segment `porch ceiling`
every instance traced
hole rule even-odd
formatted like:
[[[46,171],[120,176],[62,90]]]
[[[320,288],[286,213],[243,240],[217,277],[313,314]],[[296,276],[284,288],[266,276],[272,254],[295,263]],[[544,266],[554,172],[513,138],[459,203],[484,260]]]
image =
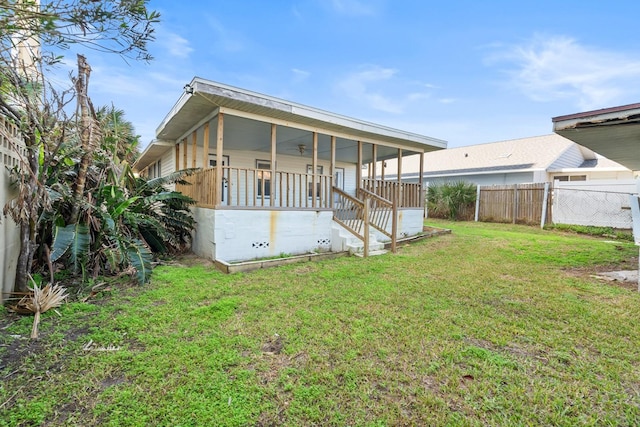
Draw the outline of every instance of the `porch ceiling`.
[[[377,159],[387,159],[397,156],[397,146],[412,152],[431,151],[447,147],[445,141],[395,129],[338,115],[287,101],[197,78],[187,86],[188,93],[184,93],[178,102],[166,117],[156,131],[158,140],[179,140],[197,124],[211,115],[219,107],[231,109],[252,115],[264,117],[264,122],[234,116],[230,114],[225,116],[225,140],[234,141],[233,149],[249,150],[270,152],[269,118],[291,126],[278,126],[277,135],[277,154],[300,154],[298,144],[306,145],[303,156],[310,155],[312,147],[312,132],[299,129],[295,126],[316,129],[319,134],[318,142],[319,146],[318,156],[322,159],[330,159],[330,134],[339,135],[336,144],[336,155],[339,160],[353,162],[357,160],[357,140],[378,145]],[[371,147],[367,144],[363,150],[363,158],[371,160]]]
[[[619,163],[632,170],[640,170],[640,104],[633,104],[624,106],[557,117],[552,119],[555,132],[608,158]]]
[[[234,141],[233,149],[254,151],[265,153],[265,158],[269,157],[271,148],[270,133],[270,124],[264,122],[233,116],[225,116],[225,140]],[[286,126],[278,126],[276,134],[276,155],[293,155],[311,159],[313,144],[313,132]],[[357,163],[357,141],[338,137],[336,141],[336,160],[351,163]],[[331,136],[320,133],[318,137],[318,158],[322,160],[331,160]],[[378,145],[376,157],[379,161],[397,157],[398,149],[391,147]],[[363,160],[366,164],[372,160],[372,144],[363,143]],[[407,149],[404,155],[409,155],[416,152]]]

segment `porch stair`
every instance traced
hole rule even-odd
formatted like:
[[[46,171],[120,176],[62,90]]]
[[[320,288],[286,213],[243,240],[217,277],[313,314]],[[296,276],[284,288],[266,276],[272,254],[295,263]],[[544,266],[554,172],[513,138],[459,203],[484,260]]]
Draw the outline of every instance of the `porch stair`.
[[[332,251],[339,252],[348,251],[350,254],[362,257],[364,254],[364,242],[336,222],[333,222],[332,227]],[[387,253],[388,251],[384,249],[385,245],[383,242],[379,242],[374,233],[369,233],[369,256],[381,255]]]

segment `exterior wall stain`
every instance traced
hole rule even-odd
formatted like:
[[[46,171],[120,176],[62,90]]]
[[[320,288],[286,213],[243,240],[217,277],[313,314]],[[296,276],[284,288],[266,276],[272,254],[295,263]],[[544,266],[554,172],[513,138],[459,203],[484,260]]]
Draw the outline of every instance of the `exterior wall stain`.
[[[277,241],[277,233],[278,227],[279,211],[270,211],[270,226],[269,233],[270,251],[272,254],[276,247]]]

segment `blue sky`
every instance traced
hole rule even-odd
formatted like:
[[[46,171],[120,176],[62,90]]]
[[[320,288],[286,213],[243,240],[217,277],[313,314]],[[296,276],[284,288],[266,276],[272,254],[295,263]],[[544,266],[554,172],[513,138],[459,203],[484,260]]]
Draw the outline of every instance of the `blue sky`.
[[[155,129],[180,96],[183,86],[197,76],[365,120],[446,140],[452,147],[548,134],[552,131],[551,117],[587,110],[640,102],[640,55],[638,22],[640,1],[482,1],[342,0],[200,1],[150,0],[149,7],[162,13],[150,50],[156,59],[150,63],[134,63],[88,50],[83,51],[93,69],[89,91],[95,105],[115,104],[133,123],[144,147],[154,138]]]

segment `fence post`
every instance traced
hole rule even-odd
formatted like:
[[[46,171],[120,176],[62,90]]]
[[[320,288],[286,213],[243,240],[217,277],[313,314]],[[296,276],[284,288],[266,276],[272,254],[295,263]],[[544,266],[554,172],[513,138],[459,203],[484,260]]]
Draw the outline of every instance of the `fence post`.
[[[517,212],[518,208],[517,201],[517,196],[518,184],[514,184],[513,197],[513,224],[516,224]]]
[[[479,184],[478,183],[477,188],[476,204],[475,211],[475,222],[478,222],[479,218],[480,199],[481,195],[481,189]]]
[[[542,206],[541,223],[540,227],[544,229],[545,222],[546,224],[548,205],[547,207],[548,201],[548,199],[550,183],[549,182],[545,182],[543,200]]]
[[[429,187],[430,183],[428,182],[426,182],[426,189],[425,187],[423,196],[424,208],[424,212],[423,217],[426,219],[428,219],[428,199],[427,201]]]
[[[638,265],[639,269],[638,274],[638,292],[640,292],[640,194],[629,194],[629,202],[631,207],[632,217],[632,227],[635,245],[639,246],[639,261]]]

